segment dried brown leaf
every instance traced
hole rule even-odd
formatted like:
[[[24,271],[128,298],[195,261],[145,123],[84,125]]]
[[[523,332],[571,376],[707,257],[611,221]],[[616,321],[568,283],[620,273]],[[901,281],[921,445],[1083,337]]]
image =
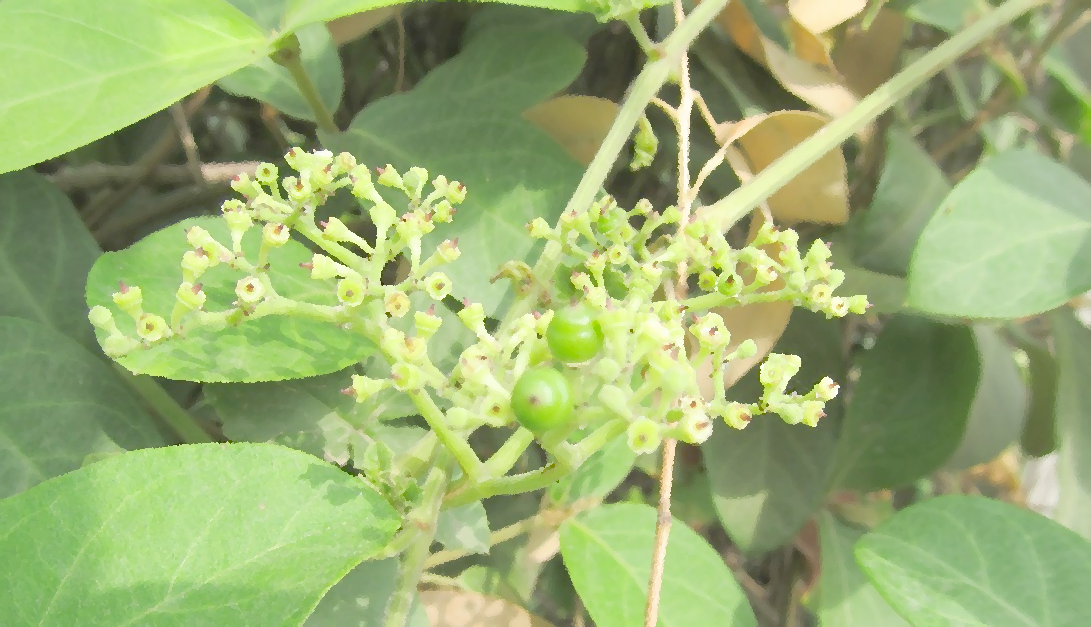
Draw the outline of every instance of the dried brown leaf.
[[[578,162],[586,166],[591,162],[613,123],[618,111],[618,105],[610,100],[595,97],[576,95],[564,95],[536,105],[523,113],[524,118],[536,126],[556,141]]]
[[[865,95],[874,91],[894,74],[901,52],[905,29],[905,20],[901,13],[888,9],[883,9],[878,12],[869,29],[865,31],[858,24],[850,25],[834,50],[833,57],[835,63],[846,83],[856,94]]]
[[[549,622],[530,614],[524,609],[506,601],[463,590],[432,590],[419,593],[420,598],[432,627],[553,627]]]
[[[794,20],[813,33],[823,33],[861,13],[867,7],[867,0],[790,0],[788,5],[789,11]]]

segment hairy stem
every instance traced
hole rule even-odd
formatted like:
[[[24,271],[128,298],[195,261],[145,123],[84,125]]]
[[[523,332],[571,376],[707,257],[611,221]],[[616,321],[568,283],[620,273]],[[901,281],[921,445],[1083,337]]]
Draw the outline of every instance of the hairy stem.
[[[274,53],[271,57],[274,61],[287,69],[293,78],[301,94],[313,111],[318,128],[322,133],[335,134],[340,133],[331,113],[322,101],[317,89],[307,72],[302,63],[301,52],[298,38],[293,34],[284,39],[284,47]]]
[[[423,487],[421,505],[407,517],[407,525],[414,525],[420,529],[420,534],[414,538],[404,557],[398,577],[397,587],[389,602],[386,612],[384,627],[404,627],[418,583],[421,577],[435,533],[441,504],[447,481],[447,473],[441,468],[447,465],[448,456],[442,453],[437,456],[439,462],[430,472]]]
[[[798,175],[849,138],[860,129],[872,122],[888,109],[953,61],[981,43],[999,29],[1047,0],[1008,0],[956,35],[927,53],[885,83],[857,104],[850,112],[832,121],[771,164],[725,198],[706,208],[707,215],[715,217],[721,229],[725,230],[754,209]]]
[[[490,534],[488,545],[491,547],[515,538],[529,532],[537,524],[538,513],[531,517],[505,527]],[[431,555],[424,563],[425,571],[445,563],[471,555],[471,552],[463,550],[452,550],[448,551],[439,551]]]

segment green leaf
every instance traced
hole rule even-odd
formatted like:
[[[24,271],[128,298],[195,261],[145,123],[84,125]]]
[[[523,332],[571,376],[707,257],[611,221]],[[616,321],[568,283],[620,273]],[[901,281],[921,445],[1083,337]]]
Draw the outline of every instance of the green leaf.
[[[717,424],[712,436],[701,448],[716,511],[722,524],[734,543],[747,553],[761,553],[779,546],[790,540],[821,506],[825,493],[825,479],[836,442],[836,433],[841,411],[840,400],[827,403],[827,417],[814,429],[801,425],[788,425],[775,415],[756,416],[744,430],[735,430],[721,423]],[[776,351],[801,356],[802,369],[792,380],[790,391],[806,393],[825,375],[843,382],[845,367],[842,357],[840,325],[819,315],[797,308],[776,346]],[[729,397],[746,403],[761,396],[762,390],[756,369],[746,375],[729,390]]]
[[[851,235],[854,249],[853,259],[865,268],[888,275],[905,276],[913,250],[923,229],[951,188],[943,173],[926,152],[907,134],[897,129],[891,129],[887,135],[886,162],[871,204],[866,211],[854,214],[846,228]]]
[[[835,456],[832,486],[865,491],[899,487],[910,483],[941,466],[956,450],[964,432],[979,379],[979,363],[971,331],[967,327],[945,325],[922,318],[899,315],[888,320],[874,347],[859,358],[860,376],[847,409]]]
[[[315,122],[314,112],[301,93],[287,68],[277,64],[268,57],[263,57],[250,66],[241,69],[219,80],[217,84],[226,91],[236,95],[255,98],[292,117]],[[330,32],[323,23],[303,26],[296,34],[299,41],[303,66],[316,88],[327,110],[335,111],[340,103],[344,87],[344,80],[341,62]]]
[[[605,26],[587,13],[577,13],[555,10],[551,7],[530,7],[504,3],[496,4],[482,7],[472,15],[461,40],[464,44],[481,34],[487,34],[493,29],[527,28],[531,27],[538,30],[551,30],[571,38],[583,44],[596,32]]]
[[[33,172],[11,172],[0,177],[0,295],[0,316],[12,316],[34,321],[56,329],[98,352],[98,346],[86,316],[83,288],[88,272],[100,253],[97,244],[83,224],[68,198],[45,178]]]
[[[907,623],[898,615],[867,580],[854,559],[853,546],[863,533],[841,524],[829,512],[823,512],[818,518],[820,534],[821,570],[817,611],[820,627],[909,627]]]
[[[326,322],[274,315],[220,330],[197,328],[149,347],[136,349],[116,361],[132,371],[175,379],[208,382],[245,382],[272,381],[326,374],[340,370],[370,354],[374,347],[358,334]],[[87,304],[111,308],[122,332],[132,333],[128,317],[114,306],[111,296],[118,288],[119,281],[142,287],[144,310],[169,320],[181,276],[180,260],[188,248],[185,232],[191,226],[202,226],[222,243],[231,244],[229,232],[222,218],[190,218],[154,233],[125,250],[104,254],[92,268],[87,285]],[[292,241],[269,252],[270,276],[274,287],[282,296],[324,305],[336,305],[333,282],[312,280],[299,263],[311,260],[312,254],[300,243]],[[219,264],[201,276],[208,311],[220,311],[233,307],[235,283],[246,275]],[[248,230],[242,246],[247,259],[257,259],[261,236],[259,228]]]
[[[369,627],[382,625],[388,600],[395,588],[400,560],[396,558],[389,558],[384,560],[363,562],[335,584],[323,598],[304,624],[305,627],[344,627],[351,625]],[[419,600],[415,600],[405,627],[431,627]]]
[[[1019,348],[1027,355],[1030,391],[1028,414],[1023,430],[1020,442],[1022,448],[1029,456],[1040,457],[1052,453],[1057,448],[1057,433],[1056,408],[1059,367],[1057,362],[1046,346],[1024,334],[1014,336]]]
[[[642,624],[654,542],[656,511],[647,505],[611,504],[588,511],[567,520],[560,529],[561,553],[574,585],[596,625],[600,627],[628,627]],[[743,627],[756,625],[756,620],[744,594],[720,556],[703,538],[675,518],[667,547],[658,624],[662,627],[688,627],[696,625],[716,625]]]
[[[961,470],[993,460],[1020,437],[1027,414],[1028,389],[1020,375],[1011,350],[993,328],[975,324],[972,328],[980,362],[981,374],[961,444],[944,466],[949,470]]]
[[[363,559],[375,554],[391,539],[400,522],[394,510],[362,482],[306,454],[265,444],[204,444],[163,448],[125,454],[59,477],[0,502],[0,563],[19,566],[0,571],[0,614],[15,624],[111,626],[130,624],[284,625],[301,623],[331,586]]]
[[[1091,596],[1086,593],[1086,582],[1091,580],[1091,546],[1082,538],[1041,515],[984,497],[942,496],[909,507],[856,543],[856,558],[876,588],[901,615],[914,625],[973,626],[995,626],[1018,625],[1050,627],[1085,625],[1091,610]]]
[[[355,399],[339,392],[350,384],[350,372],[339,372],[328,375],[286,381],[245,384],[210,384],[203,388],[206,398],[215,408],[223,423],[223,435],[232,441],[273,442],[301,450],[338,464],[346,464],[354,448],[361,452],[367,445],[366,439],[345,419],[354,409]]]
[[[464,183],[469,193],[452,224],[436,229],[427,239],[426,246],[459,237],[462,256],[443,270],[453,281],[455,294],[483,304],[488,312],[495,311],[510,290],[507,281],[489,282],[489,278],[504,261],[526,259],[534,246],[524,226],[536,215],[554,221],[579,180],[582,170],[556,143],[520,116],[522,111],[562,89],[578,74],[585,58],[584,50],[575,42],[556,33],[514,27],[476,38],[456,57],[429,73],[411,92],[385,97],[361,111],[344,134],[322,139],[331,149],[348,151],[375,165],[390,163],[402,170],[412,165],[427,167],[432,176],[441,174]]]
[[[1091,370],[1091,334],[1068,309],[1055,311],[1050,317],[1059,372],[1056,401],[1056,417],[1058,448],[1057,479],[1060,495],[1053,519],[1087,538],[1091,538],[1091,426],[1091,386],[1087,386],[1087,375]]]
[[[21,492],[47,479],[80,468],[88,455],[164,445],[162,438],[149,418],[108,366],[74,341],[45,326],[18,318],[0,316],[0,499]]]
[[[625,438],[617,438],[595,453],[575,471],[552,485],[549,492],[551,500],[555,503],[573,503],[582,499],[603,499],[627,478],[631,471],[637,455],[628,445]]]
[[[4,70],[0,77],[0,136],[5,137],[5,147],[0,156],[0,173],[20,169],[77,148],[146,117],[202,87],[270,53],[263,33],[248,17],[221,0],[129,0],[91,1],[65,0],[6,0],[0,4],[0,57]]]
[[[482,503],[478,501],[455,508],[442,510],[437,523],[435,540],[443,544],[447,550],[465,550],[474,553],[488,553],[490,548],[489,538],[490,532],[486,511]]]
[[[982,318],[1016,318],[1048,311],[1091,288],[1091,186],[1062,165],[1030,151],[1008,151],[984,160],[971,174],[957,184],[922,233],[910,267],[907,303],[915,309],[941,315]]]
[[[982,6],[978,0],[896,0],[890,3],[892,7],[902,10],[906,16],[916,22],[933,26],[949,33],[957,32],[969,24],[971,20],[980,15]]]

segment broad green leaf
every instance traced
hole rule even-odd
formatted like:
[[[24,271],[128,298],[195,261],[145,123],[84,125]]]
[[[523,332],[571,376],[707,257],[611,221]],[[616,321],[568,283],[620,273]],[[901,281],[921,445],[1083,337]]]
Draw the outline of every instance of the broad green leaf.
[[[907,286],[904,278],[876,272],[861,267],[850,257],[846,247],[835,242],[831,248],[832,252],[831,262],[835,268],[845,272],[845,281],[834,291],[839,296],[866,295],[872,307],[869,311],[880,314],[897,313],[904,308]]]
[[[1091,388],[1086,379],[1091,369],[1091,334],[1068,309],[1062,309],[1050,315],[1059,372],[1056,401],[1056,421],[1058,448],[1057,481],[1061,493],[1053,518],[1086,538],[1091,538],[1091,426]]]
[[[339,372],[328,375],[285,381],[244,384],[209,384],[203,389],[207,399],[215,408],[222,421],[223,435],[232,441],[273,442],[301,450],[338,464],[345,464],[352,455],[353,448],[362,451],[367,445],[366,439],[345,419],[355,408],[355,399],[339,392],[350,384],[350,372]]]
[[[971,174],[957,184],[922,233],[910,267],[907,303],[915,309],[941,315],[981,318],[1007,318],[1022,317],[1048,311],[1091,288],[1091,186],[1062,165],[1031,151],[1008,151],[984,160]]]
[[[1033,626],[1052,627],[1085,625],[1091,610],[1091,595],[1087,594],[1086,583],[1091,580],[1091,544],[1076,534],[1038,514],[999,501],[973,496],[940,496],[909,507],[859,541],[855,551],[858,562],[881,594],[902,616],[915,626]]]
[[[331,588],[304,623],[304,627],[343,627],[354,625],[369,627],[382,625],[387,603],[395,588],[400,561],[397,557],[382,560],[362,562]],[[431,627],[419,600],[414,603],[405,627]]]
[[[372,345],[358,334],[321,321],[273,315],[219,330],[196,328],[146,348],[139,348],[116,360],[134,372],[190,381],[215,382],[255,382],[307,377],[338,371],[372,353]],[[111,295],[116,292],[120,281],[141,287],[145,312],[156,313],[168,321],[176,301],[175,293],[181,280],[180,260],[188,247],[185,230],[198,224],[227,246],[232,241],[223,219],[206,217],[185,220],[148,236],[125,250],[103,254],[92,268],[87,285],[87,304],[110,307],[122,331],[132,334],[131,319],[114,306]],[[291,241],[269,253],[271,283],[281,296],[324,305],[337,304],[331,281],[315,281],[298,263],[309,261],[312,255],[301,243]],[[221,311],[232,307],[236,282],[246,276],[221,263],[205,272],[200,279],[208,298],[205,308],[209,311]],[[248,259],[256,259],[261,239],[260,228],[247,231],[242,250]],[[100,331],[100,342],[106,338]]]
[[[922,318],[900,315],[890,319],[879,336],[875,346],[858,359],[860,375],[847,408],[835,456],[832,486],[865,491],[899,487],[910,483],[941,466],[957,448],[965,429],[980,374],[978,358],[971,331],[967,327],[945,325]]]
[[[949,470],[961,470],[993,460],[1020,437],[1027,414],[1028,392],[1017,367],[1011,350],[993,328],[975,324],[972,328],[980,364],[981,374],[962,441],[945,466]]]
[[[83,288],[88,273],[100,251],[95,241],[82,223],[68,198],[42,176],[29,171],[7,173],[0,177],[0,295],[0,316],[12,316],[28,319],[53,328],[98,351],[92,328],[87,320]]]
[[[483,7],[473,14],[462,37],[463,45],[481,34],[487,34],[492,29],[526,28],[531,27],[540,30],[552,30],[585,44],[590,36],[605,27],[591,15],[584,13],[565,12],[548,8],[520,6],[504,3],[499,3]]]
[[[1057,361],[1046,346],[1023,334],[1015,335],[1019,348],[1027,355],[1029,376],[1030,398],[1027,419],[1024,426],[1020,442],[1022,448],[1029,456],[1040,457],[1052,453],[1057,448],[1057,423],[1056,409],[1059,368]]]
[[[603,499],[627,478],[630,473],[637,455],[628,445],[625,438],[616,438],[593,455],[576,470],[551,486],[549,492],[551,500],[555,503],[574,503],[581,499]]]
[[[779,546],[790,540],[822,504],[828,467],[836,442],[837,425],[841,411],[840,400],[827,403],[827,417],[815,428],[798,425],[788,425],[775,415],[756,416],[744,430],[735,430],[718,422],[712,436],[701,448],[717,515],[733,542],[747,553],[761,553]],[[825,375],[843,383],[845,370],[840,346],[841,336],[840,325],[819,315],[797,308],[776,346],[776,352],[799,355],[802,360],[802,369],[793,379],[789,391],[806,393]],[[729,390],[729,398],[749,402],[761,395],[762,390],[757,371],[753,369]]]
[[[486,512],[482,503],[478,501],[455,508],[442,510],[437,523],[435,540],[443,544],[447,550],[464,550],[476,553],[488,553],[490,546],[489,542],[490,530]]]
[[[201,444],[154,449],[121,455],[68,474],[0,502],[0,563],[19,567],[0,570],[0,615],[15,624],[103,626],[163,624],[176,625],[284,625],[301,623],[331,586],[363,559],[375,554],[391,539],[400,522],[395,510],[362,482],[306,454],[269,444]]]
[[[829,512],[824,512],[818,518],[820,532],[821,566],[817,612],[820,627],[909,627],[907,623],[898,615],[867,580],[853,556],[853,546],[863,533],[841,524]]]
[[[538,215],[551,222],[557,217],[580,178],[581,168],[553,141],[519,115],[524,110],[562,89],[578,74],[585,56],[579,44],[556,33],[512,28],[474,39],[458,56],[429,73],[411,92],[385,97],[361,111],[344,134],[323,139],[333,150],[347,150],[371,165],[392,164],[401,170],[415,165],[427,168],[432,176],[440,174],[465,183],[468,195],[452,224],[441,226],[426,238],[426,246],[458,237],[462,256],[443,270],[452,279],[455,295],[483,303],[487,311],[495,311],[510,290],[507,280],[490,283],[489,279],[503,262],[526,259],[533,245],[524,225]]]
[[[924,150],[908,135],[897,129],[891,129],[887,135],[885,165],[870,206],[866,211],[855,214],[846,228],[852,237],[854,250],[853,259],[862,266],[877,272],[895,276],[905,276],[913,250],[923,229],[951,188],[943,173]]]
[[[217,84],[225,90],[236,95],[251,97],[266,103],[289,116],[313,122],[315,118],[313,110],[302,95],[288,70],[268,57],[262,57],[253,64],[237,71],[219,80]],[[344,87],[344,80],[340,58],[329,31],[324,24],[311,24],[303,27],[295,33],[299,41],[303,66],[316,88],[327,110],[335,111],[340,103]]]
[[[5,68],[0,77],[0,135],[6,139],[0,159],[0,173],[20,169],[77,148],[146,117],[202,87],[270,53],[263,33],[253,21],[222,0],[6,0],[0,4],[0,63]]]
[[[47,479],[80,468],[88,455],[164,445],[163,440],[148,416],[108,366],[73,340],[43,325],[15,317],[0,317],[0,499],[21,492]]]
[[[561,553],[574,585],[596,625],[600,627],[628,627],[642,624],[654,542],[656,511],[649,506],[630,504],[611,504],[594,509],[567,520],[560,530]],[[715,625],[745,627],[756,625],[756,620],[744,594],[720,556],[706,541],[675,518],[667,546],[658,623],[661,627],[688,627],[698,625]]]

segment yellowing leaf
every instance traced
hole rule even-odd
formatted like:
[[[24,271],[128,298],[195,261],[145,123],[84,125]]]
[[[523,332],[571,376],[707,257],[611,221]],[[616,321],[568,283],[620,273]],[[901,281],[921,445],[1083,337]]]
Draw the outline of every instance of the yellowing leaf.
[[[402,6],[387,6],[344,16],[327,22],[327,27],[333,37],[336,46],[340,46],[348,42],[355,40],[373,30],[401,12]]]
[[[846,166],[842,153],[838,150],[829,152],[775,193],[768,200],[768,206],[776,221],[791,223],[803,221],[827,224],[844,224],[849,214],[847,197]],[[717,130],[717,139],[720,144],[736,142],[745,164],[734,159],[730,160],[732,166],[744,181],[764,169],[795,146],[822,128],[829,120],[824,116],[813,112],[793,111],[781,111],[751,117],[736,123],[724,123]]]
[[[731,2],[717,18],[717,22],[746,54],[767,67],[776,80],[787,90],[820,111],[832,117],[843,115],[852,109],[859,101],[858,96],[844,84],[830,57],[828,44],[819,36],[802,24],[789,20],[787,31],[792,39],[795,56],[762,34],[743,2]],[[870,135],[870,124],[857,134],[865,141]]]
[[[434,590],[420,592],[420,600],[426,611],[430,624],[434,627],[553,627],[550,623],[538,617],[530,615],[527,611],[506,601],[463,590]]]
[[[865,9],[867,5],[867,0],[789,0],[788,9],[793,19],[813,33],[823,33],[844,22],[854,17]]]
[[[849,26],[833,53],[834,62],[843,77],[846,84],[857,94],[869,94],[881,85],[893,75],[899,57],[904,36],[905,19],[897,10],[881,9],[868,29],[864,30],[858,25]]]
[[[523,113],[523,117],[553,139],[578,162],[585,166],[591,162],[613,123],[618,111],[618,105],[608,99],[577,95],[564,95],[536,105]]]

